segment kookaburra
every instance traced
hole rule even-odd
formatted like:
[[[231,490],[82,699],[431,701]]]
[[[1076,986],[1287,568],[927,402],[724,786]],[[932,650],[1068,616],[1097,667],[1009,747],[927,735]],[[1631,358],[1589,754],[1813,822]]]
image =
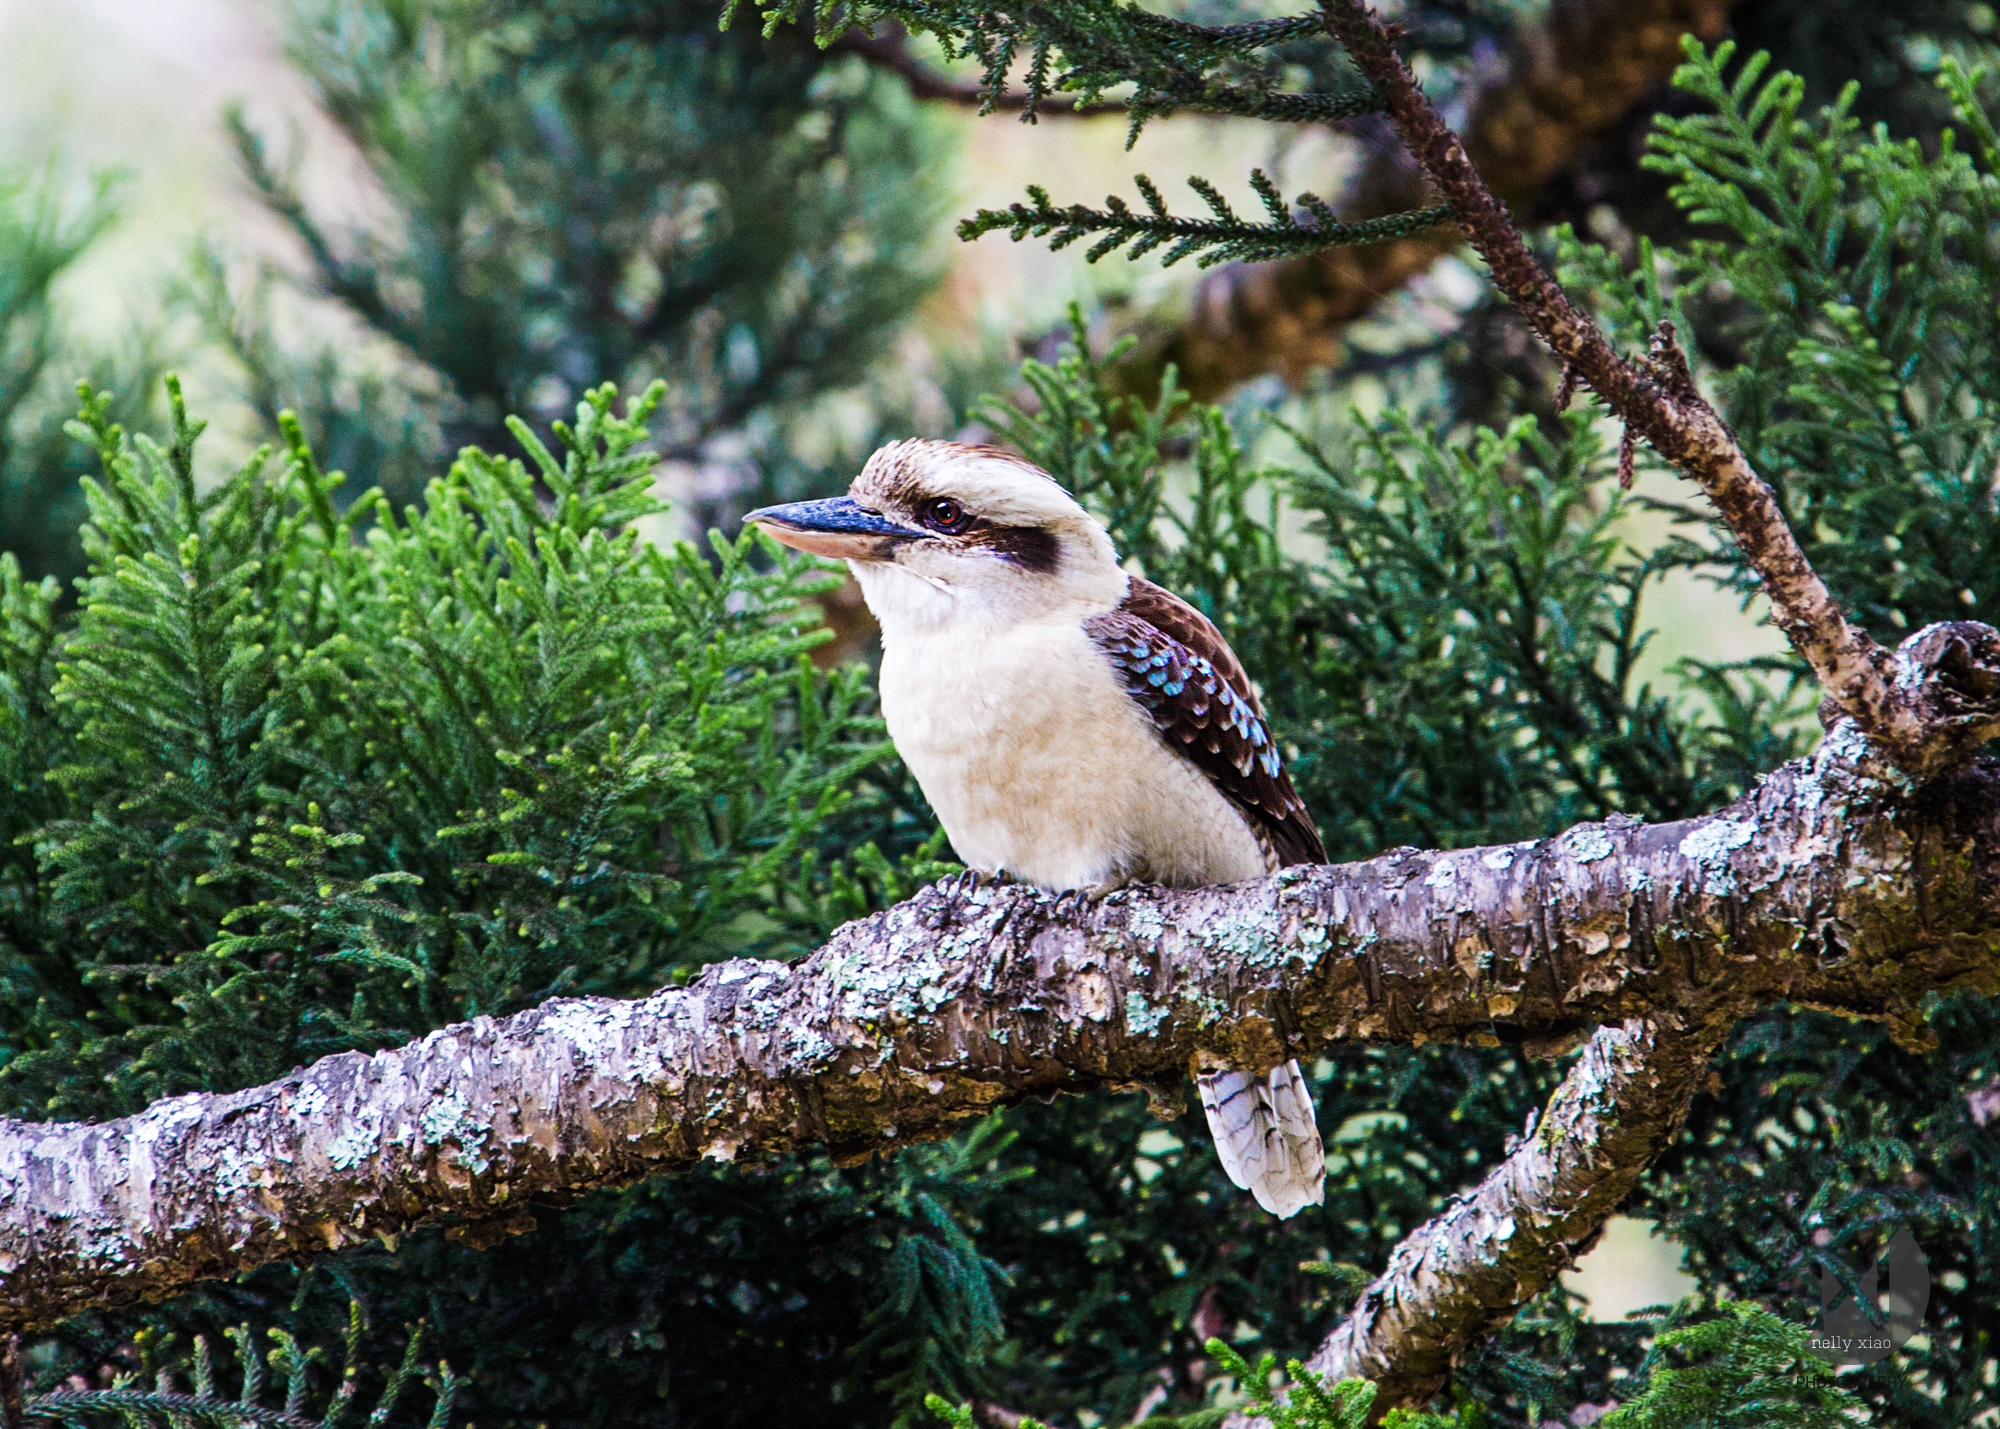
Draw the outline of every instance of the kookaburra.
[[[1321,839],[1287,775],[1249,678],[1214,625],[1184,600],[1122,569],[1106,529],[1040,468],[996,448],[912,439],[877,450],[844,497],[763,508],[745,517],[791,547],[847,561],[881,630],[880,697],[889,732],[967,868],[1061,891],[1100,894],[1133,882],[1185,887],[1235,882],[1326,857]],[[1196,1068],[1201,1097],[1224,1169],[1268,1210],[1284,1218],[1323,1199],[1324,1159],[1309,1091],[1295,1060],[1264,1073],[1220,1066]]]

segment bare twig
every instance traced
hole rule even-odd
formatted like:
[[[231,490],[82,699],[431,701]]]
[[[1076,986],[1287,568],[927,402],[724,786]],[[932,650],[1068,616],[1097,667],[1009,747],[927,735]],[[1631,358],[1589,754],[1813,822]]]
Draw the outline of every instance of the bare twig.
[[[1682,58],[1680,36],[1718,39],[1737,0],[1555,0],[1543,21],[1518,33],[1505,62],[1477,78],[1461,132],[1467,151],[1491,188],[1509,204],[1532,203],[1557,176],[1573,168],[1604,133],[1659,91]],[[1296,384],[1312,371],[1339,361],[1341,332],[1464,241],[1448,227],[1383,244],[1267,263],[1242,263],[1219,268],[1199,281],[1184,312],[1144,318],[1132,331],[1139,344],[1109,375],[1124,390],[1150,398],[1169,362],[1177,368],[1180,386],[1198,400],[1212,400],[1239,383],[1272,371]],[[1418,208],[1434,201],[1426,177],[1389,125],[1367,120],[1354,127],[1365,148],[1361,168],[1335,206],[1354,220]]]
[[[903,77],[915,97],[973,108],[1017,113],[1026,109],[1028,96],[1023,90],[1009,90],[989,97],[976,82],[956,80],[940,74],[910,51],[908,32],[899,24],[886,21],[873,30],[850,29],[831,43],[832,51],[857,55],[869,64]],[[1072,106],[1049,106],[1039,109],[1041,115],[1065,116],[1080,113]]]
[[[1086,102],[1082,88],[1070,92],[1076,102],[1051,110],[1044,107],[1067,88],[1067,79],[1058,76],[1053,91],[1045,86],[1016,91],[958,82],[939,76],[908,50],[908,32],[897,22],[887,21],[868,31],[853,31],[835,41],[835,47],[903,76],[918,96],[978,107],[981,111],[1016,110],[1032,121],[1045,112],[1083,115],[1119,111],[1140,119],[1178,112],[1225,114],[1293,122],[1336,120],[1374,111],[1378,106],[1371,92],[1331,93],[1273,91],[1262,85],[1223,82],[1194,64],[1168,76],[1133,68],[1123,76],[1136,86],[1131,94],[1118,98],[1090,97]],[[1318,25],[1309,16],[1209,27],[1132,10],[1127,17],[1180,40],[1198,39],[1213,44],[1269,44],[1289,36],[1314,34]],[[1087,28],[1073,25],[1058,8],[1031,6],[1027,14],[1044,38],[1053,40],[1076,62],[1093,53],[1116,64],[1117,51],[1104,49]]]

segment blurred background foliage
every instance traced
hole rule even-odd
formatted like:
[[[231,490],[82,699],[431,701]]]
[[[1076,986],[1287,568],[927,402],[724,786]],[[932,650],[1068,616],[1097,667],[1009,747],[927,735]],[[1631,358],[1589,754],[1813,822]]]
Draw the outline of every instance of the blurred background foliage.
[[[959,256],[944,235],[969,190],[1040,180],[1062,200],[1118,157],[1121,122],[1046,115],[1030,137],[965,119],[961,75],[891,34],[827,49],[679,0],[287,0],[275,10],[301,119],[236,108],[214,120],[253,214],[161,259],[119,322],[91,313],[138,174],[91,178],[44,154],[8,153],[0,200],[0,1037],[0,1111],[29,1118],[119,1115],[163,1094],[257,1083],[305,1060],[566,993],[639,994],[725,955],[791,956],[951,865],[871,712],[867,637],[837,586],[737,534],[734,515],[758,499],[835,491],[881,434],[964,435],[1014,444],[1090,502],[1137,565],[1214,616],[1259,682],[1334,857],[1543,837],[1585,817],[1679,818],[1717,806],[1815,738],[1804,691],[1756,618],[1742,570],[1663,472],[1618,492],[1615,437],[1590,408],[1556,416],[1556,372],[1455,256],[1345,322],[1326,365],[1194,403],[1123,379],[1130,356],[1199,305],[1141,265],[1069,266],[986,242]],[[1157,1122],[1139,1098],[1103,1095],[1011,1109],[950,1142],[855,1168],[809,1159],[670,1177],[553,1213],[496,1253],[439,1230],[61,1328],[25,1348],[36,1387],[128,1388],[246,1324],[280,1331],[276,1360],[320,1413],[389,1401],[383,1421],[617,1425],[920,1424],[928,1393],[971,1402],[977,1423],[1209,1422],[1245,1388],[1205,1344],[1305,1354],[1405,1234],[1501,1155],[1563,1070],[1504,1048],[1344,1048],[1311,1068],[1330,1154],[1327,1205],[1277,1224],[1226,1186],[1195,1115]],[[1725,10],[1745,49],[1657,83],[1528,204],[1542,245],[1627,343],[1670,314],[1837,592],[1880,638],[1994,604],[1995,173],[1990,84],[1971,74],[1996,32],[1991,6],[1744,0]],[[1669,1316],[1605,1324],[1556,1291],[1471,1357],[1453,1388],[1460,1423],[1579,1424],[1623,1401],[1619,1422],[1843,1422],[1955,1426],[1995,1415],[2000,1045],[1989,1001],[1940,1004],[1940,1051],[1901,1049],[1875,1028],[1780,1012],[1745,1025],[1634,1209],[1684,1246],[1698,1293]],[[1903,1224],[1929,1252],[1935,1289],[1924,1338],[1829,1388],[1795,1362],[1823,1268],[1844,1280]],[[1425,75],[1449,99],[1507,79],[1495,58],[1581,6],[1412,0],[1406,17]],[[1200,158],[1266,161],[1330,196],[1360,163],[1345,141],[1174,117],[1148,133]],[[1296,40],[1269,56],[1286,84],[1340,84],[1326,45]],[[218,429],[206,436],[159,379],[172,364]],[[340,154],[347,187],[316,181],[314,145]],[[242,1355],[208,1381],[226,1396],[246,1388]],[[1178,11],[1211,21],[1265,12],[1205,3]]]

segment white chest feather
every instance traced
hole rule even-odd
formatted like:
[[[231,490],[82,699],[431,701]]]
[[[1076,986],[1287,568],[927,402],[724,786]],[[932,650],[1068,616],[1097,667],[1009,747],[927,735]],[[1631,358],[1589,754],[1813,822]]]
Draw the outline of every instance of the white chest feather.
[[[1267,871],[1266,857],[1243,814],[1191,763],[1168,748],[1079,624],[1016,625],[968,640],[949,631],[886,631],[880,691],[891,738],[937,812],[958,855],[969,866],[1052,888],[1104,888],[1136,881],[1192,886],[1255,878]]]

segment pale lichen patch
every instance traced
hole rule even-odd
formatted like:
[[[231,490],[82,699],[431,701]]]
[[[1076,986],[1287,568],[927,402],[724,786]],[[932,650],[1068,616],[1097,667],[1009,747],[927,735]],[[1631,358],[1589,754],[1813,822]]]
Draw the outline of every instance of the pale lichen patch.
[[[1729,867],[1729,854],[1753,840],[1758,827],[1753,821],[1718,818],[1700,824],[1680,841],[1678,852],[1697,866],[1701,891],[1713,894],[1728,894],[1735,890],[1735,881]]]
[[[200,1121],[203,1116],[206,1099],[201,1093],[190,1093],[158,1102],[133,1119],[129,1133],[131,1140],[140,1146],[150,1146],[184,1127]]]
[[[780,1046],[785,1056],[810,1066],[825,1061],[837,1052],[835,1045],[826,1037],[809,1025],[797,1024],[786,1027]]]
[[[1586,864],[1610,856],[1614,851],[1613,843],[1603,830],[1594,826],[1582,826],[1565,834],[1560,842],[1561,848],[1580,864]]]
[[[1141,1037],[1150,1036],[1169,1015],[1168,1009],[1151,1006],[1144,994],[1137,990],[1131,990],[1125,996],[1125,1019],[1127,1030],[1131,1035]]]
[[[1288,954],[1276,923],[1276,911],[1267,905],[1258,905],[1244,910],[1224,912],[1213,918],[1200,931],[1201,940],[1215,952],[1238,963],[1258,968],[1268,968],[1280,964]]]
[[[245,1190],[261,1178],[256,1173],[261,1169],[263,1159],[255,1155],[250,1148],[225,1143],[214,1157],[214,1177],[218,1189],[233,1194]]]
[[[330,1163],[338,1170],[352,1170],[371,1157],[378,1147],[380,1138],[376,1129],[364,1123],[358,1123],[344,1129],[327,1147],[327,1156]]]
[[[419,1119],[420,1133],[425,1144],[435,1146],[454,1141],[460,1147],[452,1159],[454,1163],[476,1174],[483,1173],[491,1165],[483,1150],[492,1131],[491,1125],[474,1114],[464,1097],[455,1090],[449,1090],[429,1101]]]
[[[565,999],[544,1007],[541,1025],[544,1030],[568,1042],[586,1065],[597,1066],[610,1060],[634,1014],[635,1004],[605,1000]],[[684,995],[684,1001],[701,1006],[699,995]]]
[[[1130,936],[1147,941],[1157,940],[1166,930],[1165,919],[1157,905],[1149,901],[1134,900],[1125,906],[1125,927]]]

